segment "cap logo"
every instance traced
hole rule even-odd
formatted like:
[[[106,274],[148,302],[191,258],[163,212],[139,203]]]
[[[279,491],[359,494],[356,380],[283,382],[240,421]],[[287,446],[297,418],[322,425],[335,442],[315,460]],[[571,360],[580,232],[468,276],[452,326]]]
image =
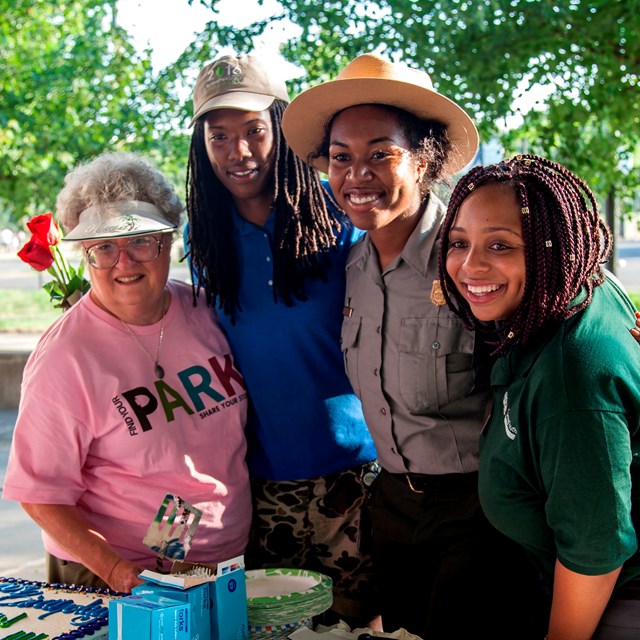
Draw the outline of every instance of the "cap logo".
[[[244,75],[240,66],[235,60],[220,60],[211,66],[208,73],[208,77],[205,85],[207,89],[212,86],[230,84],[241,84],[244,80]]]
[[[131,215],[125,215],[121,220],[122,228],[128,230],[133,230],[139,227],[139,219]]]

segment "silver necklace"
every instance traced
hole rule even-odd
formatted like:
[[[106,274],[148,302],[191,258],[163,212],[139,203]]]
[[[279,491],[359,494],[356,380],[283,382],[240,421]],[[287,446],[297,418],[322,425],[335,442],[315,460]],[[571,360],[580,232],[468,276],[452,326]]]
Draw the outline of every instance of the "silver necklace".
[[[164,318],[166,314],[166,310],[164,310],[161,317],[160,326],[160,330],[156,355],[155,360],[136,334],[131,329],[129,325],[125,321],[120,318],[118,318],[131,336],[143,350],[154,366],[154,373],[158,379],[163,379],[165,374],[163,367],[159,363],[159,359],[164,333]]]

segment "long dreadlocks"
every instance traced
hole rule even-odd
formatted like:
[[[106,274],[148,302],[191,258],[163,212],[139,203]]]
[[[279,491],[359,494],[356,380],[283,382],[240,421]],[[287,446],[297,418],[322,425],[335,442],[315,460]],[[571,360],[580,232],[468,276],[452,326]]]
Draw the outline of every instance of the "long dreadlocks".
[[[502,336],[494,353],[500,356],[516,343],[526,345],[544,329],[548,331],[587,306],[591,301],[594,288],[604,282],[605,276],[601,264],[610,254],[612,239],[611,232],[600,216],[597,201],[586,183],[563,166],[535,155],[521,155],[497,164],[474,168],[461,178],[453,191],[442,228],[439,256],[440,279],[446,301],[468,328],[478,330],[484,327],[473,315],[469,306],[446,271],[446,261],[449,245],[449,233],[462,203],[475,189],[490,183],[506,183],[513,188],[520,206],[525,252],[526,283],[522,301],[513,316],[504,321]],[[586,295],[579,303],[571,304],[582,288]]]
[[[323,187],[316,171],[301,160],[290,150],[283,136],[280,123],[287,103],[276,99],[269,108],[274,134],[274,152],[275,156],[274,179],[275,184],[273,206],[275,212],[274,253],[274,299],[290,306],[295,298],[306,301],[305,281],[308,277],[326,279],[329,251],[336,245],[336,233],[347,220],[339,217],[327,204],[328,194]],[[187,171],[187,207],[189,219],[189,255],[192,267],[197,275],[193,284],[194,301],[204,287],[207,305],[215,305],[235,321],[237,312],[241,310],[238,300],[240,282],[238,258],[233,237],[233,203],[231,195],[214,173],[207,155],[204,136],[204,124],[201,117],[195,124],[192,136]]]

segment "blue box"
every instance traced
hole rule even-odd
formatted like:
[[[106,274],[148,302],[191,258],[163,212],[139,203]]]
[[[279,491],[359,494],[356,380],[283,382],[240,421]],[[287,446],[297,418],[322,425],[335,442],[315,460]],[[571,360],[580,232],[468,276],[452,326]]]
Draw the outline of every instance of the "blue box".
[[[209,587],[211,604],[211,640],[249,640],[249,633],[246,588],[246,581],[243,556],[239,556],[220,563],[215,567],[208,565],[200,565],[177,561],[173,563],[172,573],[183,573],[197,567],[204,567],[216,572],[212,580],[206,583]]]
[[[211,640],[211,606],[210,589],[208,583],[197,585],[184,589],[178,587],[174,585],[159,584],[153,581],[148,581],[133,588],[132,593],[143,597],[147,599],[156,601],[160,598],[166,598],[188,603],[190,608],[190,622],[191,640]],[[141,574],[142,578],[147,575]]]
[[[189,605],[169,598],[159,597],[151,601],[141,596],[132,594],[109,602],[109,640],[190,640],[189,617]]]
[[[246,588],[246,580],[243,557],[239,557],[218,564],[215,582],[209,583],[211,591],[212,606],[211,615],[213,640],[249,640],[249,633]]]

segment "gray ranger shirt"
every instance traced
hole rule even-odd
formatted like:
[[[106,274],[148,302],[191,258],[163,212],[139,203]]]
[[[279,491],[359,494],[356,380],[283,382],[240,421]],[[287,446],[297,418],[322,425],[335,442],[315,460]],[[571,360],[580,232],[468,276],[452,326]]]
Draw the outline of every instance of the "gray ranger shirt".
[[[447,307],[439,287],[437,239],[445,210],[444,204],[431,193],[425,212],[400,255],[381,274],[377,253],[367,233],[354,245],[347,261],[345,306],[341,340],[347,373],[356,394],[361,400],[366,421],[375,442],[381,467],[392,473],[438,474],[471,472],[478,470],[479,440],[489,396],[490,359],[484,355],[474,363],[475,337]]]

